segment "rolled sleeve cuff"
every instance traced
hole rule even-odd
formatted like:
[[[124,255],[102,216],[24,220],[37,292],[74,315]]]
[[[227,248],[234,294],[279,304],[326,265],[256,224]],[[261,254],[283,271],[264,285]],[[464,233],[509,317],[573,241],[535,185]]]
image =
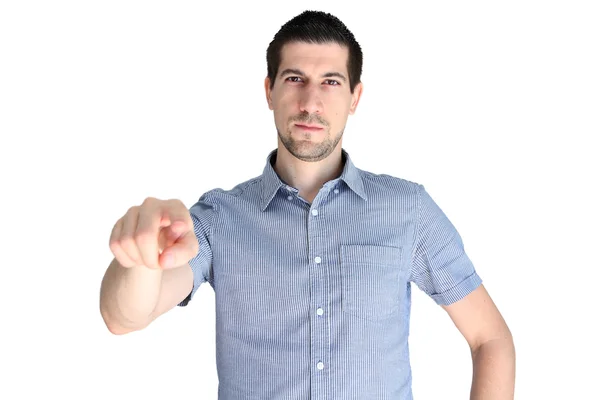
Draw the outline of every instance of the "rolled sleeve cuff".
[[[452,288],[442,293],[431,295],[432,299],[439,305],[449,305],[463,298],[477,288],[482,282],[482,280],[479,275],[475,272],[473,273],[457,285]]]

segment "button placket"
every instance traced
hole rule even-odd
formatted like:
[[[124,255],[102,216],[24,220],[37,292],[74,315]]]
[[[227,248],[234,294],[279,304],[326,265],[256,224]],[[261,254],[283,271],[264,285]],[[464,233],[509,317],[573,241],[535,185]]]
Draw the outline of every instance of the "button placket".
[[[315,314],[310,315],[315,319],[315,333],[311,338],[311,351],[315,356],[312,360],[314,367],[314,378],[318,379],[313,388],[313,396],[323,390],[319,385],[324,385],[328,375],[329,368],[325,369],[326,363],[330,362],[331,343],[329,319],[324,316],[330,294],[328,290],[329,275],[328,256],[329,256],[327,247],[322,236],[326,222],[323,216],[323,204],[322,200],[329,188],[325,187],[307,208],[305,216],[308,229],[309,249],[313,290],[311,292],[311,308]]]

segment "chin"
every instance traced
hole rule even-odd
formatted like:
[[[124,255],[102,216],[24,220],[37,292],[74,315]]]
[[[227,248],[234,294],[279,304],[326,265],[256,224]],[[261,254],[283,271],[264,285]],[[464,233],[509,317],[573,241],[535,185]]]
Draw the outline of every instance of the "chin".
[[[328,146],[322,146],[321,143],[300,144],[294,143],[288,150],[294,157],[300,160],[307,162],[315,162],[320,161],[328,157],[332,153],[333,149]],[[307,143],[306,141],[301,143]]]

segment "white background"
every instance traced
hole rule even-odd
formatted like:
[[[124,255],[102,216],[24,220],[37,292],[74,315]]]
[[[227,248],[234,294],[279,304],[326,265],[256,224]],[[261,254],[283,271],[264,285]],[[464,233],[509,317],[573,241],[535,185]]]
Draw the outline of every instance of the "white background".
[[[145,197],[178,198],[190,207],[205,191],[217,187],[228,189],[261,173],[269,151],[277,146],[273,120],[263,93],[266,47],[280,26],[304,9],[315,8],[334,13],[352,30],[364,50],[364,93],[355,116],[350,116],[343,143],[358,167],[422,183],[461,233],[468,253],[513,332],[517,349],[517,399],[565,399],[598,398],[598,325],[599,215],[600,51],[600,14],[594,1],[497,1],[423,1],[383,6],[372,1],[358,3],[313,1],[268,3],[120,1],[4,1],[0,7],[1,260],[0,399],[174,399],[216,399],[214,291],[204,284],[190,305],[165,314],[145,330],[120,337],[109,334],[98,311],[100,281],[112,257],[107,243],[113,223],[131,206],[141,203]],[[468,347],[443,310],[415,288],[410,342],[416,399],[467,399],[471,380],[471,362]]]

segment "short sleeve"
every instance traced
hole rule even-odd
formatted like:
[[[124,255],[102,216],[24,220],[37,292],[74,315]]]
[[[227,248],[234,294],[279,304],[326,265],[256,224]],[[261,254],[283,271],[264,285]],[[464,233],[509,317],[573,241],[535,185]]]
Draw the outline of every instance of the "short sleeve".
[[[419,213],[417,226],[416,239],[411,268],[411,279],[419,288],[433,299],[438,305],[448,305],[459,300],[477,288],[482,282],[464,248],[462,239],[455,227],[425,189],[423,185],[419,185]]]
[[[199,250],[196,256],[189,261],[193,274],[193,288],[186,298],[177,305],[183,307],[190,302],[201,284],[212,281],[212,234],[216,211],[215,205],[210,200],[209,193],[205,193],[200,198],[189,210],[191,218],[193,222],[194,230],[199,246]]]

